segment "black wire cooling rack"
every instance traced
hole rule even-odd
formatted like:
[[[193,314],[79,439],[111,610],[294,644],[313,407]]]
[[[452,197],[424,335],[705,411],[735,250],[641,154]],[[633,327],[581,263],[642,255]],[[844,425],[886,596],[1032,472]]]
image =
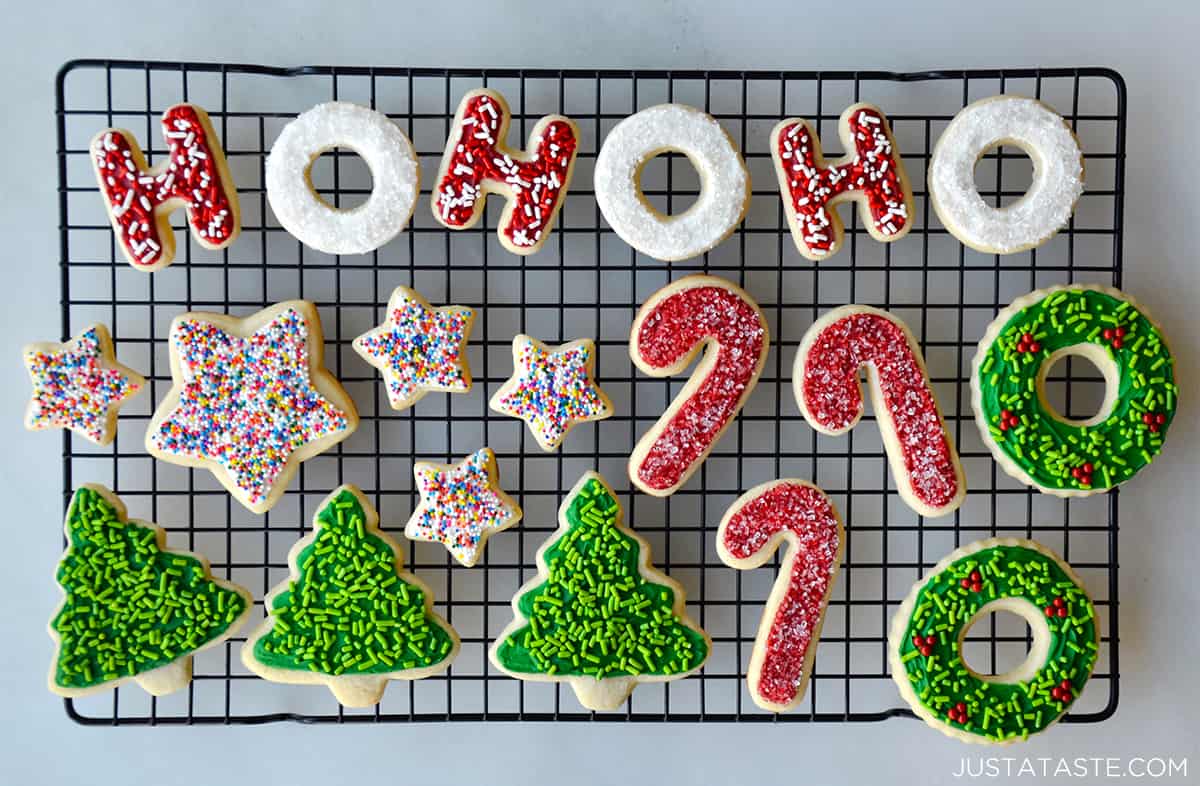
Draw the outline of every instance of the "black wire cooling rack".
[[[171,545],[209,556],[215,572],[248,587],[258,599],[287,574],[286,551],[308,529],[315,504],[342,481],[360,485],[380,510],[383,526],[398,536],[415,503],[412,460],[454,461],[486,443],[498,453],[502,483],[525,508],[522,524],[491,539],[478,567],[460,568],[440,546],[404,541],[410,567],[433,588],[436,606],[462,635],[462,652],[447,674],[412,683],[392,683],[380,705],[369,711],[341,710],[325,688],[268,684],[241,668],[241,636],[197,656],[188,690],[156,700],[134,687],[64,703],[68,716],[83,724],[577,720],[626,721],[868,721],[910,715],[889,678],[886,640],[891,616],[916,578],[959,544],[996,534],[1036,538],[1071,560],[1097,601],[1103,635],[1096,673],[1066,721],[1095,723],[1112,715],[1118,702],[1117,553],[1118,494],[1066,501],[1033,493],[998,470],[971,421],[968,376],[976,342],[999,309],[1030,289],[1068,281],[1121,284],[1126,102],[1121,76],[1101,68],[925,72],[512,70],[309,67],[290,69],[231,64],[81,60],[64,65],[56,82],[63,337],[97,320],[110,325],[121,361],[145,373],[152,389],[125,407],[115,443],[105,449],[63,437],[64,504],[77,484],[93,480],[113,487],[136,515],[166,527]],[[356,435],[305,465],[281,502],[267,516],[250,515],[205,473],[152,461],[141,444],[152,407],[170,385],[166,326],[185,309],[245,314],[290,297],[313,300],[321,309],[329,365],[356,400],[363,417]],[[685,586],[691,613],[714,638],[712,658],[697,677],[638,688],[622,713],[589,713],[567,687],[515,681],[489,667],[486,647],[511,617],[510,598],[535,569],[534,552],[553,529],[561,494],[593,467],[620,491],[628,522],[653,544],[653,561]],[[880,305],[905,319],[919,338],[966,471],[971,494],[958,513],[934,521],[918,517],[899,500],[872,417],[845,438],[820,436],[805,424],[792,399],[790,370],[799,338],[820,312],[850,302]],[[686,379],[639,378],[627,355],[628,330],[639,303],[669,280],[699,270],[735,280],[755,297],[770,321],[773,343],[764,373],[740,417],[689,484],[665,501],[630,492],[624,464],[630,450]],[[931,212],[923,183],[931,148],[953,115],[968,102],[1001,92],[1042,98],[1069,120],[1085,150],[1088,187],[1068,228],[1039,250],[1008,256],[977,254],[948,235]],[[683,263],[661,263],[628,249],[603,222],[590,186],[598,144],[617,120],[664,100],[693,104],[715,115],[743,151],[754,185],[750,212],[731,238],[706,255]],[[330,257],[306,248],[280,228],[268,209],[263,182],[265,156],[283,124],[315,103],[333,98],[367,104],[393,117],[415,143],[426,187],[411,225],[399,238],[371,255]],[[846,519],[848,540],[805,701],[780,717],[756,709],[745,689],[744,671],[775,568],[736,572],[718,561],[713,540],[719,517],[737,495],[759,482],[791,475],[823,485]],[[243,234],[230,249],[211,253],[188,239],[181,212],[174,215],[180,250],[174,265],[150,275],[131,269],[115,246],[88,160],[88,139],[105,126],[134,131],[152,163],[166,152],[157,121],[166,107],[183,99],[205,107],[221,137],[242,204]],[[428,192],[460,95],[483,84],[501,91],[515,110],[510,143],[518,147],[541,115],[560,111],[579,123],[583,137],[573,184],[553,236],[539,254],[522,258],[505,252],[494,235],[502,200],[490,199],[483,222],[468,231],[450,232],[432,220]],[[799,256],[790,237],[768,150],[769,131],[782,117],[805,116],[816,124],[829,157],[838,148],[837,117],[859,99],[879,104],[889,117],[915,189],[916,219],[911,235],[893,244],[876,243],[846,207],[848,240],[840,254],[816,265]],[[476,386],[465,396],[430,395],[403,413],[389,410],[377,374],[351,351],[351,339],[380,321],[391,289],[411,284],[433,302],[469,305],[480,312],[468,352]],[[557,454],[543,454],[521,423],[489,411],[487,397],[511,373],[510,341],[518,331],[552,342],[587,336],[599,341],[599,382],[617,405],[614,418],[576,428]],[[1029,640],[1024,623],[996,617],[970,631],[965,655],[976,668],[1003,668],[1023,659]],[[338,207],[358,204],[370,190],[370,175],[356,155],[334,151],[313,166],[317,190]],[[646,167],[646,197],[667,212],[684,209],[698,193],[698,178],[684,157],[664,154]],[[1021,195],[1032,174],[1022,153],[1001,147],[981,161],[976,179],[984,196],[1004,205]],[[1050,399],[1070,417],[1090,416],[1102,401],[1102,379],[1078,362],[1051,376]]]

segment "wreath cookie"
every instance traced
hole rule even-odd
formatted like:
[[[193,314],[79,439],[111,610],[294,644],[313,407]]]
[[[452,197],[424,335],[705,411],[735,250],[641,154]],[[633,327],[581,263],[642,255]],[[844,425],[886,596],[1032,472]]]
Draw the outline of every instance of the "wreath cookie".
[[[1095,665],[1099,640],[1095,611],[1090,596],[1070,566],[1040,544],[1027,540],[991,538],[956,549],[914,586],[893,619],[888,643],[892,677],[915,713],[933,727],[962,741],[989,744],[1008,743],[1042,731],[1060,719],[1083,689]],[[981,675],[964,662],[961,653],[964,636],[975,622],[998,610],[1021,615],[1031,626],[1033,643],[1025,662],[1009,672],[995,676]]]
[[[1120,290],[1098,285],[1073,285],[1037,290],[1016,300],[996,317],[980,342],[971,377],[973,409],[982,437],[1006,473],[1044,492],[1065,498],[1104,492],[1132,478],[1159,454],[1177,406],[1178,389],[1174,375],[1174,362],[1163,333],[1144,311]],[[1107,389],[1098,415],[1084,420],[1067,420],[1046,402],[1045,387],[1047,372],[1059,358],[1072,355],[1087,358],[1102,371]]]

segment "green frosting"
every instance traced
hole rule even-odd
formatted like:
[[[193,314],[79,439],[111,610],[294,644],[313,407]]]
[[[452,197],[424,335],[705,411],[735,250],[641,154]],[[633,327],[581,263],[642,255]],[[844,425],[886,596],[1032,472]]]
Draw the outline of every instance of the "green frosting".
[[[1089,678],[1097,655],[1097,633],[1094,607],[1085,591],[1079,587],[1054,559],[1024,546],[995,546],[967,555],[932,577],[917,594],[898,654],[918,701],[944,723],[968,733],[995,740],[1029,736],[1049,726],[1071,705]],[[1018,598],[1033,605],[1044,617],[1051,636],[1047,660],[1029,682],[1001,683],[984,681],[967,670],[958,647],[961,630],[984,605],[1001,598]]]
[[[1172,357],[1160,332],[1130,303],[1103,291],[1084,288],[1059,290],[1014,314],[988,349],[978,369],[984,423],[995,445],[1042,488],[1081,490],[1112,487],[1134,476],[1158,454],[1175,412],[1177,391]],[[1103,421],[1092,426],[1069,425],[1045,407],[1035,387],[1041,367],[1053,352],[1087,343],[1098,345],[1114,360],[1120,376],[1115,406]]]
[[[70,546],[58,566],[56,579],[67,595],[51,626],[60,639],[54,680],[62,688],[82,689],[118,679],[136,676],[180,659],[225,634],[247,608],[244,596],[213,581],[204,563],[193,557],[159,549],[157,530],[131,523],[98,491],[85,487],[76,490],[68,512],[67,530]]]
[[[256,641],[252,652],[257,661],[276,668],[311,671],[331,675],[376,674],[428,667],[445,660],[453,646],[453,639],[440,620],[426,610],[423,589],[403,579],[393,550],[382,538],[366,531],[367,518],[356,494],[344,490],[318,513],[319,527],[311,543],[300,551],[295,566],[300,576],[272,598],[270,611],[274,627]]]
[[[674,614],[675,594],[670,587],[649,581],[639,572],[640,544],[619,529],[620,506],[603,483],[592,477],[569,502],[565,515],[569,529],[542,553],[549,579],[520,596],[517,602],[519,612],[528,622],[499,643],[496,658],[509,671],[605,678],[644,674],[667,675],[690,671],[703,663],[709,651],[705,636]]]

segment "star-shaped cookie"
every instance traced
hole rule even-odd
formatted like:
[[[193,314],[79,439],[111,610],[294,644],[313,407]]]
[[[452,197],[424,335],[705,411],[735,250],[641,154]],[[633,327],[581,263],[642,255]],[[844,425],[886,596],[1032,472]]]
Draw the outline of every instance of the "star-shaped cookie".
[[[101,446],[109,444],[114,437],[118,411],[125,401],[145,387],[145,378],[116,361],[111,338],[105,326],[97,323],[65,343],[43,342],[27,345],[23,351],[25,364],[33,384],[33,394],[26,413],[25,424],[28,429],[66,428]]]
[[[359,424],[355,405],[338,381],[323,366],[323,341],[317,309],[305,300],[280,303],[244,318],[208,313],[186,313],[173,320],[169,341],[173,385],[152,418],[145,440],[149,453],[171,463],[210,469],[235,498],[256,514],[270,509],[279,499],[300,463],[348,437]]]
[[[355,339],[352,347],[370,364],[380,370],[384,378],[390,404],[394,410],[402,410],[414,404],[429,391],[467,392],[472,384],[466,357],[466,346],[474,316],[472,309],[459,306],[432,307],[421,295],[411,288],[400,286],[394,290],[388,302],[386,319],[381,325]]]
[[[470,567],[476,563],[489,536],[515,525],[522,517],[521,508],[498,485],[495,457],[492,449],[484,447],[454,466],[425,462],[414,463],[414,474],[421,501],[406,525],[405,533],[410,539],[442,543],[463,566]]]
[[[560,445],[570,428],[577,423],[605,419],[613,414],[611,402],[594,381],[595,345],[591,339],[578,339],[554,348],[526,335],[517,335],[513,341],[514,373],[491,398],[490,405],[493,410],[526,421],[539,445],[547,452],[553,451]]]

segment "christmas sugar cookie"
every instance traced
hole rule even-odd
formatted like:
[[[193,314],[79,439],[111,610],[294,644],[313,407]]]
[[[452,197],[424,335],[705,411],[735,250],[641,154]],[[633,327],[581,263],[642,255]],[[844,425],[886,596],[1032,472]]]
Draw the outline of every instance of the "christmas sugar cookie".
[[[442,543],[461,564],[470,568],[477,562],[489,537],[516,524],[522,517],[521,508],[499,487],[495,456],[490,448],[482,448],[454,466],[420,462],[414,463],[414,474],[421,501],[406,526],[405,533],[411,539]]]
[[[622,523],[622,511],[614,493],[598,473],[588,472],[574,486],[559,509],[559,527],[537,552],[538,574],[519,590],[513,601],[514,619],[497,638],[489,653],[494,665],[519,680],[568,682],[582,706],[594,711],[616,710],[639,683],[677,680],[700,669],[712,649],[709,637],[687,617],[683,587],[651,566],[649,545]]]
[[[467,93],[461,100],[449,135],[431,200],[433,215],[442,224],[452,229],[465,229],[474,225],[482,215],[489,192],[507,200],[496,230],[500,243],[512,253],[526,255],[537,252],[550,236],[554,220],[564,200],[572,176],[580,135],[574,122],[561,114],[542,117],[533,128],[525,152],[506,146],[511,112],[503,97],[491,89],[477,89]]]
[[[166,532],[152,523],[127,519],[125,505],[107,489],[88,483],[77,489],[70,503],[65,525],[68,546],[57,569],[56,579],[66,595],[48,625],[55,644],[54,662],[49,674],[49,690],[66,697],[79,697],[106,690],[131,679],[155,696],[185,688],[192,678],[192,654],[220,644],[236,632],[252,610],[252,598],[247,590],[212,576],[208,562],[201,555],[166,549]]]
[[[816,321],[806,333],[797,352],[792,383],[799,409],[811,426],[823,434],[840,435],[856,427],[865,409],[859,377],[861,367],[866,369],[873,406],[882,439],[900,496],[920,515],[943,516],[959,508],[966,494],[966,483],[957,452],[946,427],[927,373],[919,344],[903,322],[886,311],[857,304],[836,308]]]
[[[353,340],[353,347],[364,360],[381,371],[392,409],[405,410],[431,390],[460,393],[469,391],[472,383],[466,355],[466,346],[474,317],[472,309],[458,306],[433,307],[415,290],[402,286],[396,288],[389,299],[385,323]]]
[[[267,511],[278,501],[301,462],[350,436],[359,421],[353,402],[335,378],[323,366],[323,342],[317,309],[306,301],[286,301],[244,318],[201,312],[182,314],[172,322],[169,341],[173,386],[159,404],[147,430],[146,447],[153,456],[172,463],[211,470],[236,499],[256,514]]]
[[[651,296],[638,312],[630,332],[630,354],[636,366],[649,376],[664,377],[682,372],[701,351],[704,355],[691,377],[656,423],[640,438],[630,458],[627,470],[634,485],[654,496],[671,496],[698,468],[732,422],[756,385],[770,347],[767,321],[750,295],[732,283],[714,276],[692,275],[671,283]]]
[[[93,167],[118,244],[131,266],[148,272],[167,267],[175,257],[175,237],[169,218],[176,209],[185,208],[193,239],[205,248],[216,250],[230,246],[240,232],[240,215],[236,188],[226,166],[224,154],[207,114],[199,106],[183,103],[168,108],[160,121],[167,149],[165,162],[150,170],[133,132],[108,128],[96,135],[90,145]]]
[[[1046,548],[1030,540],[991,538],[959,548],[937,564],[911,591],[894,616],[889,637],[890,668],[894,680],[914,712],[931,726],[958,740],[983,744],[1011,743],[1042,731],[1058,721],[1082,691],[1095,665],[1099,641],[1095,609],[1085,587],[1069,565]],[[1002,675],[982,675],[963,660],[963,639],[972,626],[995,611],[1015,613],[1029,622],[1033,643],[1025,662]]]
[[[717,534],[717,552],[724,563],[737,569],[754,569],[766,563],[782,545],[788,550],[766,603],[747,671],[747,682],[754,704],[773,712],[787,712],[802,701],[813,665],[823,620],[833,583],[839,568],[844,539],[843,523],[831,501],[818,487],[805,481],[786,479],[759,485],[736,500],[723,517]]]
[[[115,360],[112,342],[106,327],[98,323],[64,344],[49,342],[30,344],[24,348],[24,361],[33,386],[33,393],[26,411],[25,425],[28,430],[67,428],[97,445],[108,445],[115,437],[118,412],[125,402],[144,388],[145,378]]]
[[[445,670],[459,651],[459,638],[446,621],[433,612],[430,588],[404,569],[401,548],[378,527],[378,515],[357,487],[344,484],[319,504],[312,533],[295,543],[288,556],[291,577],[268,594],[265,604],[269,617],[249,636],[241,652],[244,666],[265,679],[281,683],[326,685],[344,707],[368,707],[379,703],[390,680],[419,679]]]
[[[594,380],[595,344],[591,339],[580,339],[552,348],[526,335],[517,335],[513,341],[514,375],[491,397],[490,406],[493,410],[525,421],[538,444],[547,452],[556,450],[572,427],[579,423],[605,419],[611,416],[613,409],[610,401]]]
[[[999,313],[980,340],[971,375],[972,403],[980,434],[1002,468],[1011,476],[1046,493],[1067,498],[1105,492],[1132,478],[1158,455],[1174,417],[1179,394],[1173,357],[1161,328],[1128,295],[1110,287],[1098,285],[1070,285],[1038,290],[1021,297]],[[1102,372],[1106,394],[1097,414],[1084,420],[1068,419],[1047,402],[1045,389],[1048,372],[1058,360],[1072,355],[1088,359]]]

